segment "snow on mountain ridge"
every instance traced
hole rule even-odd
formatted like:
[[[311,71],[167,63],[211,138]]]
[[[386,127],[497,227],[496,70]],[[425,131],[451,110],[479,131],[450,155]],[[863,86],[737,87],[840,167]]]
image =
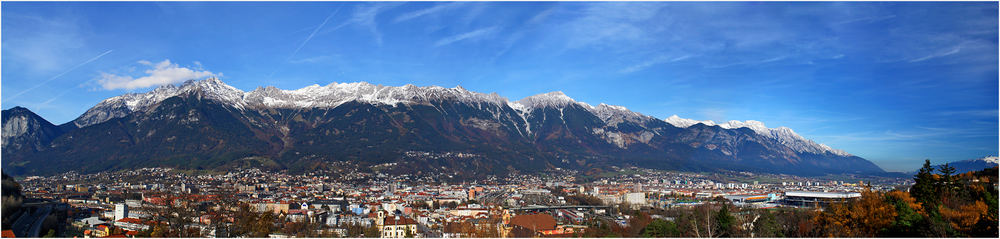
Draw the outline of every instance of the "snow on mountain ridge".
[[[419,87],[409,84],[400,87],[375,85],[366,82],[344,83],[332,83],[325,86],[315,84],[294,90],[284,90],[271,86],[258,88],[252,91],[246,92],[228,85],[215,77],[200,81],[189,81],[180,86],[168,85],[161,86],[147,93],[131,93],[106,99],[73,121],[79,128],[122,117],[134,112],[147,110],[152,106],[168,98],[187,93],[200,93],[203,97],[222,101],[240,109],[268,107],[275,108],[333,108],[347,102],[354,101],[395,106],[400,103],[409,104],[429,104],[435,101],[449,99],[482,107],[483,103],[499,106],[506,105],[518,112],[525,124],[525,131],[530,133],[531,127],[527,120],[527,116],[533,109],[548,107],[562,108],[574,104],[581,106],[600,118],[606,125],[615,126],[624,122],[631,122],[640,125],[645,121],[655,118],[631,111],[622,106],[607,105],[602,103],[595,107],[585,103],[576,101],[559,91],[530,96],[517,101],[511,101],[495,93],[487,94],[469,91],[461,87],[447,88],[436,86]],[[662,120],[677,127],[686,128],[699,123],[709,126],[719,126],[726,129],[748,128],[759,134],[779,141],[783,144],[799,152],[823,153],[827,152],[843,156],[850,156],[850,154],[804,138],[785,127],[767,128],[763,122],[751,120],[742,122],[733,120],[722,124],[717,124],[712,121],[699,121],[681,118],[674,115]]]
[[[1000,157],[994,156],[989,156],[985,157],[977,159],[975,160],[982,161],[992,164],[1000,164]]]
[[[487,102],[500,105],[507,103],[506,99],[496,94],[487,94],[472,92],[461,87],[445,88],[437,86],[419,87],[410,84],[399,87],[375,85],[364,82],[354,83],[332,83],[326,86],[312,85],[295,90],[281,90],[273,87],[261,88],[247,93],[245,99],[251,104],[257,104],[269,107],[290,108],[313,107],[335,107],[343,103],[356,100],[369,103],[389,105],[394,106],[399,103],[427,103],[433,100],[444,99],[453,99],[468,103]]]
[[[749,128],[758,134],[777,140],[783,144],[799,152],[806,152],[819,154],[826,153],[830,153],[841,156],[853,156],[845,151],[833,148],[823,144],[819,144],[813,141],[800,136],[791,129],[786,127],[767,128],[763,122],[754,120],[740,121],[732,120],[717,126],[727,129]],[[683,128],[687,128],[696,124],[701,123],[711,127],[716,124],[712,121],[700,121],[682,118],[676,115],[673,115],[663,120],[677,127]]]
[[[551,107],[563,107],[577,102],[560,91],[555,91],[553,92],[545,93],[526,97],[516,102],[517,103],[525,107],[529,111],[534,108]]]
[[[589,109],[603,121],[607,124],[616,126],[623,122],[641,123],[641,122],[655,118],[632,111],[623,106],[610,105],[602,103],[595,107],[589,107]]]
[[[709,120],[703,121],[699,121],[690,119],[682,118],[676,115],[673,115],[663,120],[677,127],[684,128],[692,126],[696,124],[701,123],[707,126],[714,126],[716,125],[713,121]]]

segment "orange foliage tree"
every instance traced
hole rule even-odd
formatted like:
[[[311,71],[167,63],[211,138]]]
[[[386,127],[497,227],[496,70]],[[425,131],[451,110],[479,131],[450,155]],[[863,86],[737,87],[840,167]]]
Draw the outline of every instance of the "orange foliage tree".
[[[875,237],[879,231],[889,226],[894,222],[897,215],[895,208],[883,200],[883,194],[869,190],[862,191],[862,197],[858,200],[845,203],[833,203],[825,212],[818,215],[816,221],[823,226],[822,230],[826,236],[837,237]]]

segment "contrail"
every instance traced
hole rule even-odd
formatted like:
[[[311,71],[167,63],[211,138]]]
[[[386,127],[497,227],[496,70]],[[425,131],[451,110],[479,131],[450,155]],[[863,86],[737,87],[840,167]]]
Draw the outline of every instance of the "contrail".
[[[35,86],[22,91],[4,100],[6,101],[10,100],[19,96],[27,92],[37,88],[54,80],[80,67],[87,64],[92,62],[112,52],[114,50],[109,50],[105,52],[84,62],[77,65],[71,68],[70,69],[52,77],[49,79]]]
[[[286,60],[287,61],[289,60],[296,55],[298,51],[306,45],[314,36],[317,32],[325,26],[330,19],[338,13],[340,9],[339,8],[329,15],[316,29],[310,33],[310,34],[293,52]]]

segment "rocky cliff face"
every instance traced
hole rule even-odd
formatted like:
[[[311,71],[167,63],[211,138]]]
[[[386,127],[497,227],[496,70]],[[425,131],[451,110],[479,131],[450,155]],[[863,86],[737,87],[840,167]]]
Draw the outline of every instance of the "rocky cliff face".
[[[31,152],[42,150],[54,139],[63,133],[59,128],[25,108],[19,107],[15,107],[10,109],[2,111],[2,148],[4,154],[26,151]]]

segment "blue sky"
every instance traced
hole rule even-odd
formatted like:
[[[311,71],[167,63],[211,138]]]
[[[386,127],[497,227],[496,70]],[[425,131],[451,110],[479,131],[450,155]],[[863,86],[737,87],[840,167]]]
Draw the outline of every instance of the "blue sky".
[[[482,3],[478,2],[352,3],[208,3],[186,2],[154,3],[42,3],[2,2],[2,107],[24,106],[57,124],[68,122],[103,99],[129,92],[145,92],[159,84],[216,75],[229,84],[248,91],[267,84],[291,90],[314,84],[364,81],[382,85],[457,86],[480,92],[495,92],[512,100],[558,90],[579,101],[618,105],[662,119],[673,115],[700,120],[760,120],[770,127],[787,126],[805,137],[866,158],[890,171],[913,170],[926,158],[941,163],[998,154],[998,20],[996,3],[756,3]]]

